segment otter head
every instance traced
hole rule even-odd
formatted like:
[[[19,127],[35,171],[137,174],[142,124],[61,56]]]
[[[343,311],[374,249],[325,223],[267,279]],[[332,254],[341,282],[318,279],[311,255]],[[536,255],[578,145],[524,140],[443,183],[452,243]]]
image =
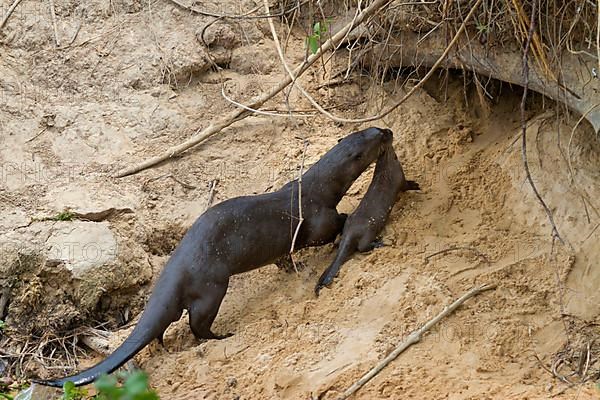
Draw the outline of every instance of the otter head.
[[[372,127],[351,134],[341,139],[338,144],[334,149],[339,147],[339,156],[341,160],[341,164],[338,168],[343,176],[350,181],[346,190],[361,173],[385,151],[386,146],[392,142],[393,134],[391,130]]]
[[[337,204],[355,180],[379,157],[387,143],[391,143],[393,136],[391,130],[372,127],[351,134],[339,140],[337,145],[328,151],[305,175],[307,179],[316,183],[322,193],[321,197],[329,204]]]
[[[320,193],[319,197],[327,204],[336,205],[359,175],[372,163],[377,159],[387,145],[392,142],[393,135],[391,130],[372,127],[351,134],[339,140],[337,145],[331,149],[303,175],[303,182],[306,182],[306,187],[311,187]]]

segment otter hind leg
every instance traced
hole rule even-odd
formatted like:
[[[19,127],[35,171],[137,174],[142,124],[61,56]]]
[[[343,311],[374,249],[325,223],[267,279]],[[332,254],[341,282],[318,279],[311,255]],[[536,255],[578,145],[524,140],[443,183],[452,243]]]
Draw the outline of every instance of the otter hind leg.
[[[211,331],[212,324],[217,315],[228,286],[228,280],[225,283],[213,284],[209,287],[205,287],[203,293],[191,303],[188,309],[190,327],[194,335],[198,339],[223,339],[234,335],[230,333],[223,335],[217,335]]]

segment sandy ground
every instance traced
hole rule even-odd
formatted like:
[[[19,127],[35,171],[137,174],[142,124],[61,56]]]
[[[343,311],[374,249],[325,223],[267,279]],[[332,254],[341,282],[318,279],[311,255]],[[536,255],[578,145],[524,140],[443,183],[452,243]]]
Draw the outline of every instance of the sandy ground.
[[[334,398],[414,330],[475,284],[496,283],[498,288],[469,301],[382,372],[354,397],[358,399],[489,399],[596,398],[600,395],[592,383],[570,387],[554,378],[540,364],[550,365],[567,342],[579,350],[598,334],[600,273],[597,269],[600,147],[589,129],[544,113],[540,97],[531,100],[527,143],[533,179],[553,212],[559,231],[571,247],[552,242],[549,221],[525,179],[520,149],[518,104],[520,92],[504,88],[486,110],[471,90],[464,91],[462,77],[451,76],[448,85],[434,81],[377,124],[395,131],[394,146],[409,178],[419,182],[423,191],[402,194],[382,235],[386,246],[355,257],[344,266],[335,284],[316,299],[312,290],[319,275],[336,254],[333,245],[302,251],[297,257],[307,266],[298,274],[284,274],[273,265],[233,278],[214,327],[217,333],[234,332],[233,338],[199,343],[193,338],[185,316],[166,331],[166,350],[152,344],[135,359],[150,375],[151,382],[164,399],[285,399]],[[52,28],[46,2],[24,2],[1,33],[0,159],[4,165],[36,165],[44,176],[2,168],[2,230],[13,232],[34,216],[54,214],[66,208],[107,201],[132,211],[102,221],[120,240],[129,239],[138,250],[132,258],[150,267],[155,279],[182,232],[209,204],[211,181],[219,179],[213,201],[273,190],[296,175],[302,156],[302,138],[309,140],[305,163],[310,165],[347,133],[364,126],[335,124],[321,117],[251,117],[230,127],[204,144],[167,164],[121,180],[110,174],[179,143],[233,106],[222,98],[220,81],[227,78],[229,94],[243,102],[283,76],[265,21],[217,22],[207,32],[213,58],[227,69],[221,74],[214,72],[198,36],[209,17],[190,15],[167,1],[141,2],[128,0],[111,3],[56,1],[60,39],[65,44],[78,31],[73,47],[54,51]],[[341,116],[369,115],[403,95],[391,83],[378,88],[363,81],[314,91],[325,105],[356,104],[335,109]],[[338,208],[348,213],[357,205],[369,184],[371,168],[350,190]],[[138,312],[149,289],[147,285],[126,291],[133,313]],[[303,58],[303,38],[298,32],[290,38],[289,59],[296,64]],[[306,86],[314,88],[324,79],[317,69],[305,78]],[[310,108],[294,91],[289,101],[296,110]],[[281,97],[268,108],[286,110]],[[130,330],[120,330],[112,342],[119,343]],[[434,253],[455,246],[462,249],[428,257]],[[82,369],[99,358],[80,359]],[[559,371],[566,375],[572,371],[566,364]],[[2,0],[0,9],[6,10],[10,2]],[[599,370],[594,358],[588,368]]]

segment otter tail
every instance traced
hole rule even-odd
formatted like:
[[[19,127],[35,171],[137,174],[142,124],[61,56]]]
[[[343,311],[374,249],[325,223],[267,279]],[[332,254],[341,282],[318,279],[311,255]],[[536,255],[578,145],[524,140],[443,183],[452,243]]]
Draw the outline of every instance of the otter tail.
[[[343,264],[356,252],[357,246],[353,238],[342,238],[336,257],[332,263],[321,275],[315,288],[315,292],[317,296],[322,288],[330,285],[338,274]]]
[[[168,290],[158,290],[159,282],[149,300],[147,306],[135,328],[126,340],[111,354],[104,360],[92,367],[78,374],[55,380],[33,380],[33,382],[46,386],[61,387],[68,381],[74,382],[75,386],[80,386],[92,383],[102,375],[111,373],[123,365],[154,339],[162,340],[162,336],[167,327],[174,321],[178,320],[181,315],[182,311],[173,295],[178,291]]]

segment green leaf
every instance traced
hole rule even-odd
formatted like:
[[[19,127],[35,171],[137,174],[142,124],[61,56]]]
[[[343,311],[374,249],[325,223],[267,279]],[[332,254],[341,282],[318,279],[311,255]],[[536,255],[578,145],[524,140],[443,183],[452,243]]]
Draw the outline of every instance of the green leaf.
[[[321,31],[321,24],[320,22],[316,22],[313,27],[313,33],[316,35],[320,35]]]
[[[121,388],[117,387],[117,380],[114,376],[103,375],[96,381],[94,385],[99,392],[100,398],[104,398],[112,400],[117,400],[121,399],[123,393]]]
[[[312,54],[316,54],[319,49],[319,41],[317,36],[313,35],[312,35],[307,38],[308,40],[308,47]]]
[[[64,391],[62,398],[64,400],[73,400],[74,398],[74,393],[73,393],[75,389],[76,388],[74,383],[70,381],[68,381],[63,384],[63,393]]]
[[[53,219],[57,221],[72,221],[76,215],[71,212],[67,210],[64,211],[56,215]]]
[[[142,371],[138,371],[133,373],[129,376],[125,382],[124,386],[125,392],[131,395],[137,395],[142,394],[146,392],[148,387],[148,380],[146,375]]]
[[[316,22],[313,26],[313,34],[319,37],[328,31],[328,27],[329,23],[327,22]]]
[[[75,383],[68,381],[63,384],[63,392],[62,400],[79,400],[83,399],[88,395],[87,390],[80,388],[76,388]]]
[[[4,329],[6,325],[6,323],[2,320],[0,320],[0,331]]]
[[[103,376],[94,384],[99,393],[94,399],[97,400],[160,400],[155,392],[149,389],[147,375],[142,371],[137,371],[132,373],[118,373],[117,376],[125,381],[124,385],[119,388],[117,379],[113,376]]]

